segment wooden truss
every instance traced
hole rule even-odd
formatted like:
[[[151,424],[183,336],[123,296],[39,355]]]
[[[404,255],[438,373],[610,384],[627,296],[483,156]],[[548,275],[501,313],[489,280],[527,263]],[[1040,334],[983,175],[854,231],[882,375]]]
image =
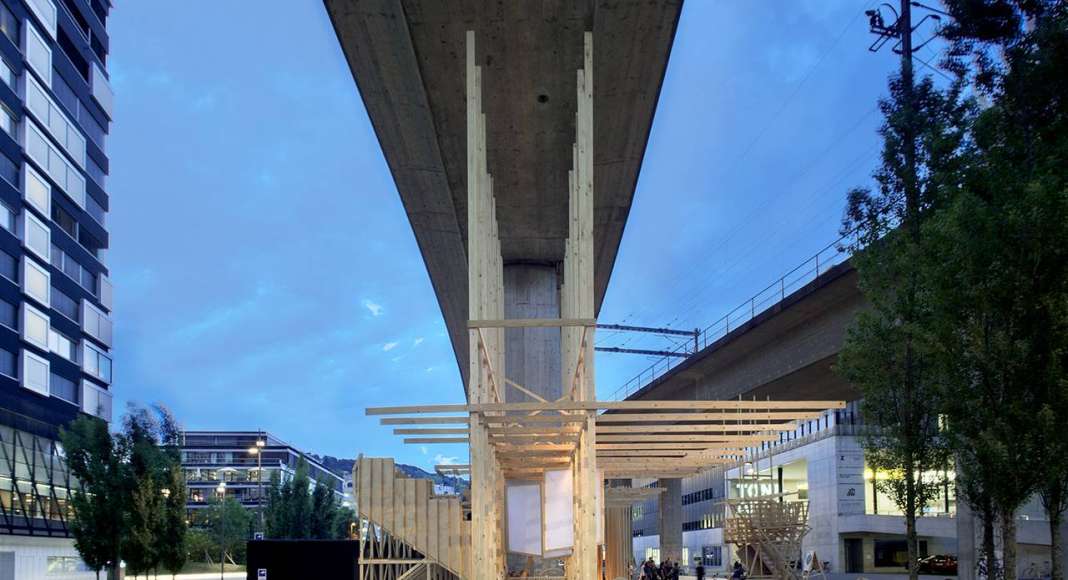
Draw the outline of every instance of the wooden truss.
[[[546,470],[572,465],[580,440],[592,428],[597,467],[608,477],[680,477],[739,461],[747,448],[779,439],[779,432],[796,430],[798,421],[816,419],[827,409],[843,408],[843,401],[604,401],[540,401],[536,402],[441,405],[367,408],[368,415],[391,415],[380,420],[384,425],[420,425],[394,429],[394,434],[407,436],[406,443],[467,443],[471,425],[480,426],[505,478],[535,477]],[[448,426],[467,424],[466,428]]]
[[[730,514],[725,523],[723,541],[736,546],[738,561],[742,562],[751,577],[768,577],[780,580],[801,580],[802,572],[797,566],[801,561],[801,541],[809,530],[807,523],[807,502],[784,502],[781,497],[765,497],[757,499],[731,500],[727,502]]]

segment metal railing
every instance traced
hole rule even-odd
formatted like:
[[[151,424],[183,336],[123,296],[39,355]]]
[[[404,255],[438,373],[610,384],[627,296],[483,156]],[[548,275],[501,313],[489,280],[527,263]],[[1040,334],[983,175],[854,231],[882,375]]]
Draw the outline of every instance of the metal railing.
[[[802,263],[702,330],[696,344],[686,341],[672,352],[686,353],[695,345],[698,352],[769,309],[780,303],[790,294],[816,279],[831,268],[848,260],[849,256],[841,246],[852,234],[847,234],[824,247]],[[670,356],[661,358],[619,387],[610,398],[614,400],[623,400],[665,374],[689,357]]]

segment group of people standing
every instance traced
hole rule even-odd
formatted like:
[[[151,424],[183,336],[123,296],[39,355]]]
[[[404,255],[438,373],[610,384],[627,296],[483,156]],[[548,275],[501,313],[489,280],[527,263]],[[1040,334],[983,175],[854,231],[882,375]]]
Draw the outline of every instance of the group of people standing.
[[[647,561],[643,563],[639,580],[679,580],[680,570],[678,562],[673,563],[668,559],[663,560],[658,567],[651,556]]]

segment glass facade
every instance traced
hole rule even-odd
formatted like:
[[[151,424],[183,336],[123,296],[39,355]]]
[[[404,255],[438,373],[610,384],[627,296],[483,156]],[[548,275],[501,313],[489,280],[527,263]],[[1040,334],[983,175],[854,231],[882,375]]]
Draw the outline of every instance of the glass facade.
[[[0,529],[9,534],[21,534],[55,536],[65,536],[67,523],[71,514],[70,498],[72,491],[78,490],[77,481],[72,478],[65,463],[61,447],[56,441],[58,433],[54,426],[6,412],[0,412],[0,473]]]

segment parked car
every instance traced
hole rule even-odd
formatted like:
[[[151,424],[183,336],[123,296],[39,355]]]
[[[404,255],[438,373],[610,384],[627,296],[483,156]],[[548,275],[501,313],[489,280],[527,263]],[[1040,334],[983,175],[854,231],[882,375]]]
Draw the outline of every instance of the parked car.
[[[957,575],[958,571],[958,562],[956,556],[945,554],[933,555],[920,559],[918,563],[918,573],[923,574],[946,575]]]

